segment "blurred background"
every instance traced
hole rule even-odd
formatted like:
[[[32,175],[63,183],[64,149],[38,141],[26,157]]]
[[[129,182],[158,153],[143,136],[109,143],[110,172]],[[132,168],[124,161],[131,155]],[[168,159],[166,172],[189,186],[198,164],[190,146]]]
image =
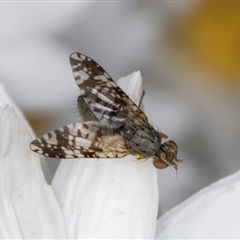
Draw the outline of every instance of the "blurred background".
[[[137,70],[141,71],[143,78],[143,88],[147,92],[144,99],[145,111],[154,125],[176,142],[179,148],[178,158],[185,160],[176,174],[173,168],[158,171],[159,189],[159,216],[206,186],[240,169],[240,123],[240,3],[205,1],[201,3],[181,2],[86,2],[0,3],[0,70],[1,81],[10,95],[24,113],[38,136],[64,125],[78,121],[76,110],[76,102],[79,91],[74,80],[69,62],[69,55],[76,51],[84,54],[94,59],[116,80]],[[59,161],[54,159],[43,160],[44,170],[46,178],[50,184]]]

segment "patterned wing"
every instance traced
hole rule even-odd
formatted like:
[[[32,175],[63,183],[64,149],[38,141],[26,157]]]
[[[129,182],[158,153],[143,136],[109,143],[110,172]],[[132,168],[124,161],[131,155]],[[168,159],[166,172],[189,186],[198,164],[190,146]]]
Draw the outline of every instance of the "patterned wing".
[[[127,149],[123,139],[119,134],[113,134],[113,131],[109,128],[105,126],[100,122],[89,121],[91,122],[80,123],[76,123],[65,126],[57,130],[52,131],[35,140],[31,142],[30,147],[32,150],[38,153],[49,157],[60,158],[115,158],[122,157],[130,153],[128,149]]]
[[[146,116],[137,105],[135,105],[132,101],[112,79],[104,69],[92,59],[82,54],[78,53],[73,53],[70,57],[70,61],[73,72],[74,77],[78,86],[79,86],[81,94],[91,110],[98,119],[103,123],[108,126],[112,128],[118,128],[122,126],[127,120],[135,123],[139,125],[144,125],[149,127],[150,125]]]

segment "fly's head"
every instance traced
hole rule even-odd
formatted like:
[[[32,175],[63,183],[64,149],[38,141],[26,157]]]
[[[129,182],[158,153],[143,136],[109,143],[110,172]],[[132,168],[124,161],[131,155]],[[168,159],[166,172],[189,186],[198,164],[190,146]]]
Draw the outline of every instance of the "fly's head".
[[[162,144],[161,143],[160,150],[157,157],[156,155],[153,159],[153,164],[156,168],[161,169],[165,168],[169,166],[173,166],[177,171],[178,167],[178,163],[180,163],[183,161],[179,159],[177,159],[177,155],[178,149],[177,145],[174,141],[170,140],[166,142]]]

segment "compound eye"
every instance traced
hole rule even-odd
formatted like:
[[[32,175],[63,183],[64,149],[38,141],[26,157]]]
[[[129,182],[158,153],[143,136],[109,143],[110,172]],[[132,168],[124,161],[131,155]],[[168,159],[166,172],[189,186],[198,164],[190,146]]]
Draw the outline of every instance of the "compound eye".
[[[153,164],[156,168],[161,169],[167,168],[169,165],[165,162],[162,160],[158,158],[154,158],[153,160]]]
[[[171,141],[168,141],[169,146],[172,148],[176,155],[178,153],[178,149],[177,145],[174,141],[170,140]]]

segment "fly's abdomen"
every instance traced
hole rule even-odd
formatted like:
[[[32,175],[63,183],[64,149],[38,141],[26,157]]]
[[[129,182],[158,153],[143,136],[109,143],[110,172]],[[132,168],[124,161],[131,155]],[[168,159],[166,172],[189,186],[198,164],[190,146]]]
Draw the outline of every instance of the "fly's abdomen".
[[[91,121],[99,121],[95,115],[93,113],[89,107],[86,103],[83,97],[80,95],[77,100],[78,104],[77,102],[77,107],[80,118],[81,123],[82,122]]]

